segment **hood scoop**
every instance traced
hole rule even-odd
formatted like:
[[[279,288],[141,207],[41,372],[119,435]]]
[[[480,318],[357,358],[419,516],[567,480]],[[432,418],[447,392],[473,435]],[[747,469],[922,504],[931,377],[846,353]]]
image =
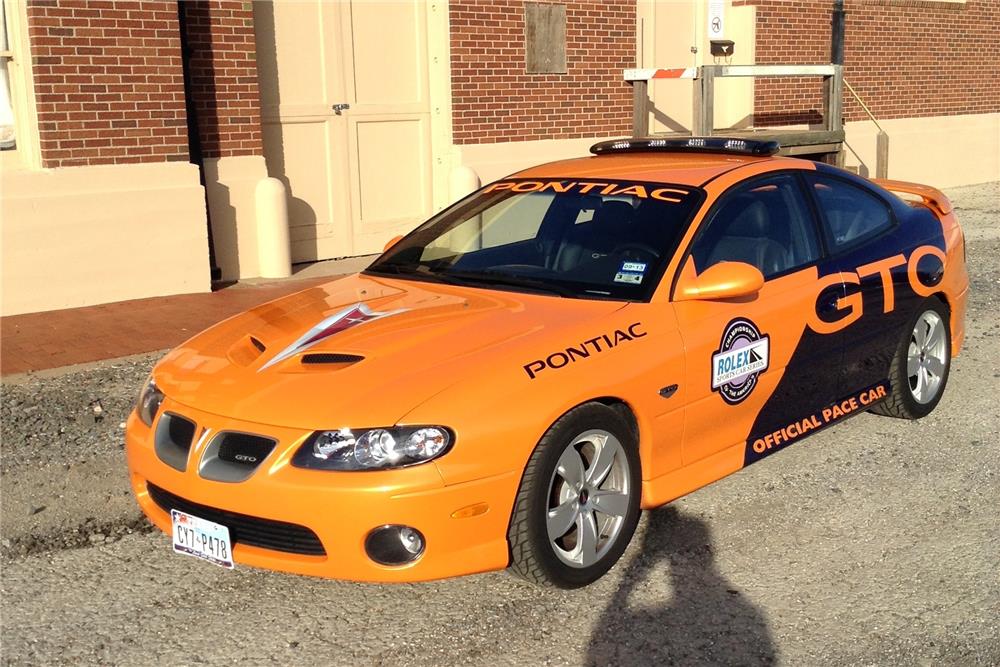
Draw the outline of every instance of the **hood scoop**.
[[[353,364],[363,360],[363,356],[348,354],[336,353],[319,352],[315,353],[306,353],[301,356],[301,364],[310,366],[337,365],[341,366]]]
[[[243,337],[230,348],[227,355],[230,361],[238,365],[246,367],[251,364],[266,351],[266,345],[256,337],[248,335]]]

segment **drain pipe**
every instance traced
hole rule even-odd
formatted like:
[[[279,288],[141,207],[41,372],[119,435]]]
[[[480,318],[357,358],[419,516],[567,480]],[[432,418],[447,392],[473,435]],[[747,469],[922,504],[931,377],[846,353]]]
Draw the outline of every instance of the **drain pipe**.
[[[186,122],[188,135],[189,153],[190,162],[198,166],[200,183],[205,196],[205,205],[207,225],[207,232],[210,272],[210,278],[213,283],[222,279],[221,270],[217,263],[211,223],[204,167],[204,159],[199,130],[199,122],[196,104],[194,100],[189,62],[194,50],[189,46],[187,18],[184,2],[178,2],[178,14],[179,34],[181,53],[182,73],[186,110]]]
[[[844,0],[834,0],[831,22],[831,63],[835,65],[844,65],[845,22],[846,12],[844,8]]]

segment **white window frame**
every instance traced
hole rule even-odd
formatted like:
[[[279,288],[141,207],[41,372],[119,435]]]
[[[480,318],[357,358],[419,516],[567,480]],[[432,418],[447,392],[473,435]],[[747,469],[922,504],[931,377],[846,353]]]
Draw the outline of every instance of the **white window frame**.
[[[31,54],[27,37],[28,33],[27,16],[24,0],[3,0],[9,50],[0,52],[0,57],[6,59],[12,108],[15,120],[15,132],[16,148],[0,152],[0,170],[37,169],[42,166],[38,136],[38,124],[31,64]]]

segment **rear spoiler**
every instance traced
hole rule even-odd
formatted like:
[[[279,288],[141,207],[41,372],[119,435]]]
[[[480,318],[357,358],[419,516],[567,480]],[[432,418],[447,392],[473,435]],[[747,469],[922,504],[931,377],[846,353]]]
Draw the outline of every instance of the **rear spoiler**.
[[[908,194],[919,197],[924,204],[942,216],[952,213],[953,207],[947,196],[937,189],[927,186],[908,182],[884,179],[872,179],[872,182],[891,192]]]

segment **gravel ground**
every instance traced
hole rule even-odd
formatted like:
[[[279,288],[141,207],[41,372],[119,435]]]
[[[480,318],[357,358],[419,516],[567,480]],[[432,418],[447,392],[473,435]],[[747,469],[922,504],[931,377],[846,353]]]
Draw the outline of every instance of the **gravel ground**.
[[[358,585],[242,568],[230,572],[171,554],[168,538],[146,526],[127,489],[121,426],[156,355],[109,362],[78,372],[6,380],[2,388],[2,635],[2,664],[475,664],[767,664],[810,665],[853,664],[1000,665],[1000,403],[1000,360],[1000,183],[950,190],[967,233],[972,288],[966,348],[955,363],[947,393],[935,413],[916,424],[864,414],[659,510],[647,513],[622,563],[598,583],[577,593],[536,589],[502,572],[418,585]]]

